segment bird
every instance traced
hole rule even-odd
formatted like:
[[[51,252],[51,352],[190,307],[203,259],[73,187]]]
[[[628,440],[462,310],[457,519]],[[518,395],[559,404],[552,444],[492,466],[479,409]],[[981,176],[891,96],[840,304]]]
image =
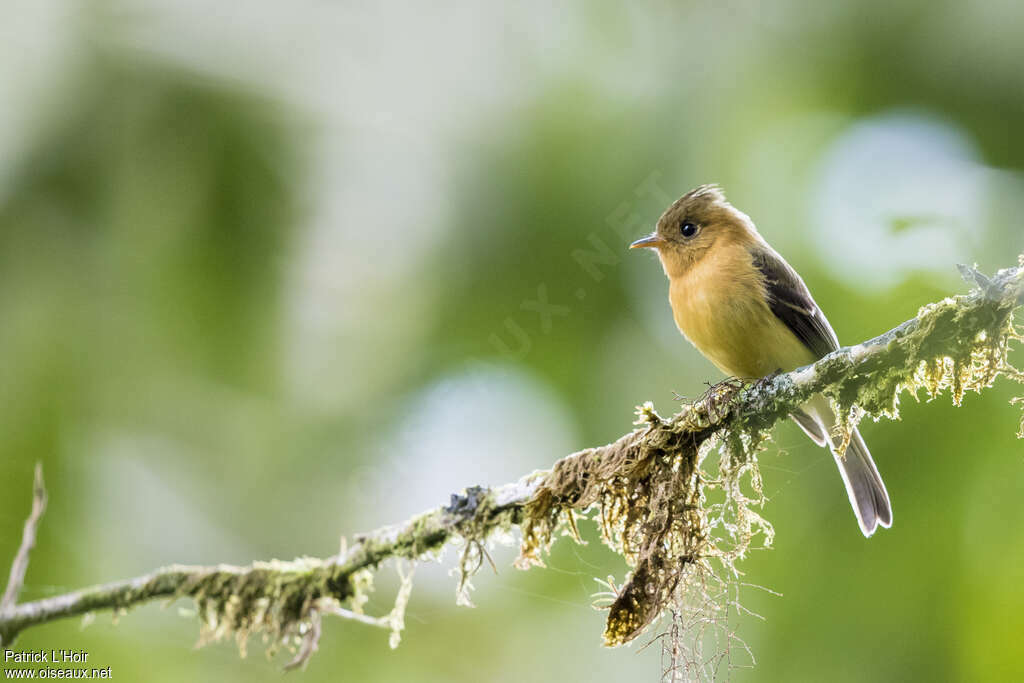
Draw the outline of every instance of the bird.
[[[630,248],[654,248],[669,282],[669,300],[675,322],[683,336],[727,376],[754,379],[808,365],[840,347],[836,334],[799,274],[760,234],[751,218],[731,205],[719,185],[700,185],[671,204],[657,221],[654,232],[630,244]],[[828,398],[818,393],[790,415],[818,446],[830,448],[841,475],[853,510],[864,537],[870,537],[878,527],[891,527],[892,510],[888,492],[860,432],[854,427],[844,454],[836,428],[837,418]]]

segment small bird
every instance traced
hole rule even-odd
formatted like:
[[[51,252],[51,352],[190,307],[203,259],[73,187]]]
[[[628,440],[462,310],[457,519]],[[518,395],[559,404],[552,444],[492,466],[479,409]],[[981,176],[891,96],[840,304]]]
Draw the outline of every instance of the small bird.
[[[837,336],[797,272],[761,237],[750,217],[733,207],[717,185],[701,185],[682,196],[662,214],[653,233],[630,244],[631,248],[655,248],[669,282],[669,300],[678,329],[708,359],[726,374],[749,380],[807,365],[839,348]],[[816,444],[830,448],[840,471],[854,512],[864,536],[871,536],[879,525],[890,528],[892,517],[890,501],[884,483],[859,432],[855,428],[845,454],[837,450],[842,445],[835,431],[836,417],[827,396],[816,395],[791,416]]]

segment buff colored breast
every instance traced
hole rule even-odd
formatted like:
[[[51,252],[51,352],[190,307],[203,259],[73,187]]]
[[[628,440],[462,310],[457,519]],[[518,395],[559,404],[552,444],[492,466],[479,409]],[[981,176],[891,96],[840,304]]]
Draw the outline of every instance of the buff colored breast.
[[[669,296],[676,324],[685,337],[718,368],[727,374],[743,378],[758,378],[781,369],[787,371],[814,361],[815,357],[770,309],[765,300],[763,281],[746,248],[740,245],[731,245],[712,250],[683,274],[671,278]]]

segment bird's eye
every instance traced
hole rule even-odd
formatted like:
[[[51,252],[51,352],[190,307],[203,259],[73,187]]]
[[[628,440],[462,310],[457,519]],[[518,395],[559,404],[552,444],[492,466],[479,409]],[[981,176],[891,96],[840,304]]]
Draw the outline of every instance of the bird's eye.
[[[683,222],[680,229],[681,233],[684,238],[692,238],[697,234],[698,230],[698,226],[691,222]]]

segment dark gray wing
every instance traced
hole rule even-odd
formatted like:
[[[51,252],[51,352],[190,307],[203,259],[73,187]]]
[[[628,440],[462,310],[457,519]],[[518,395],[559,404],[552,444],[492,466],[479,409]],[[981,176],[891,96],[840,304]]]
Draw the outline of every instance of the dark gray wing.
[[[808,289],[796,271],[775,251],[766,245],[752,250],[753,263],[764,277],[768,303],[773,313],[819,358],[839,348],[837,336],[813,299]]]

